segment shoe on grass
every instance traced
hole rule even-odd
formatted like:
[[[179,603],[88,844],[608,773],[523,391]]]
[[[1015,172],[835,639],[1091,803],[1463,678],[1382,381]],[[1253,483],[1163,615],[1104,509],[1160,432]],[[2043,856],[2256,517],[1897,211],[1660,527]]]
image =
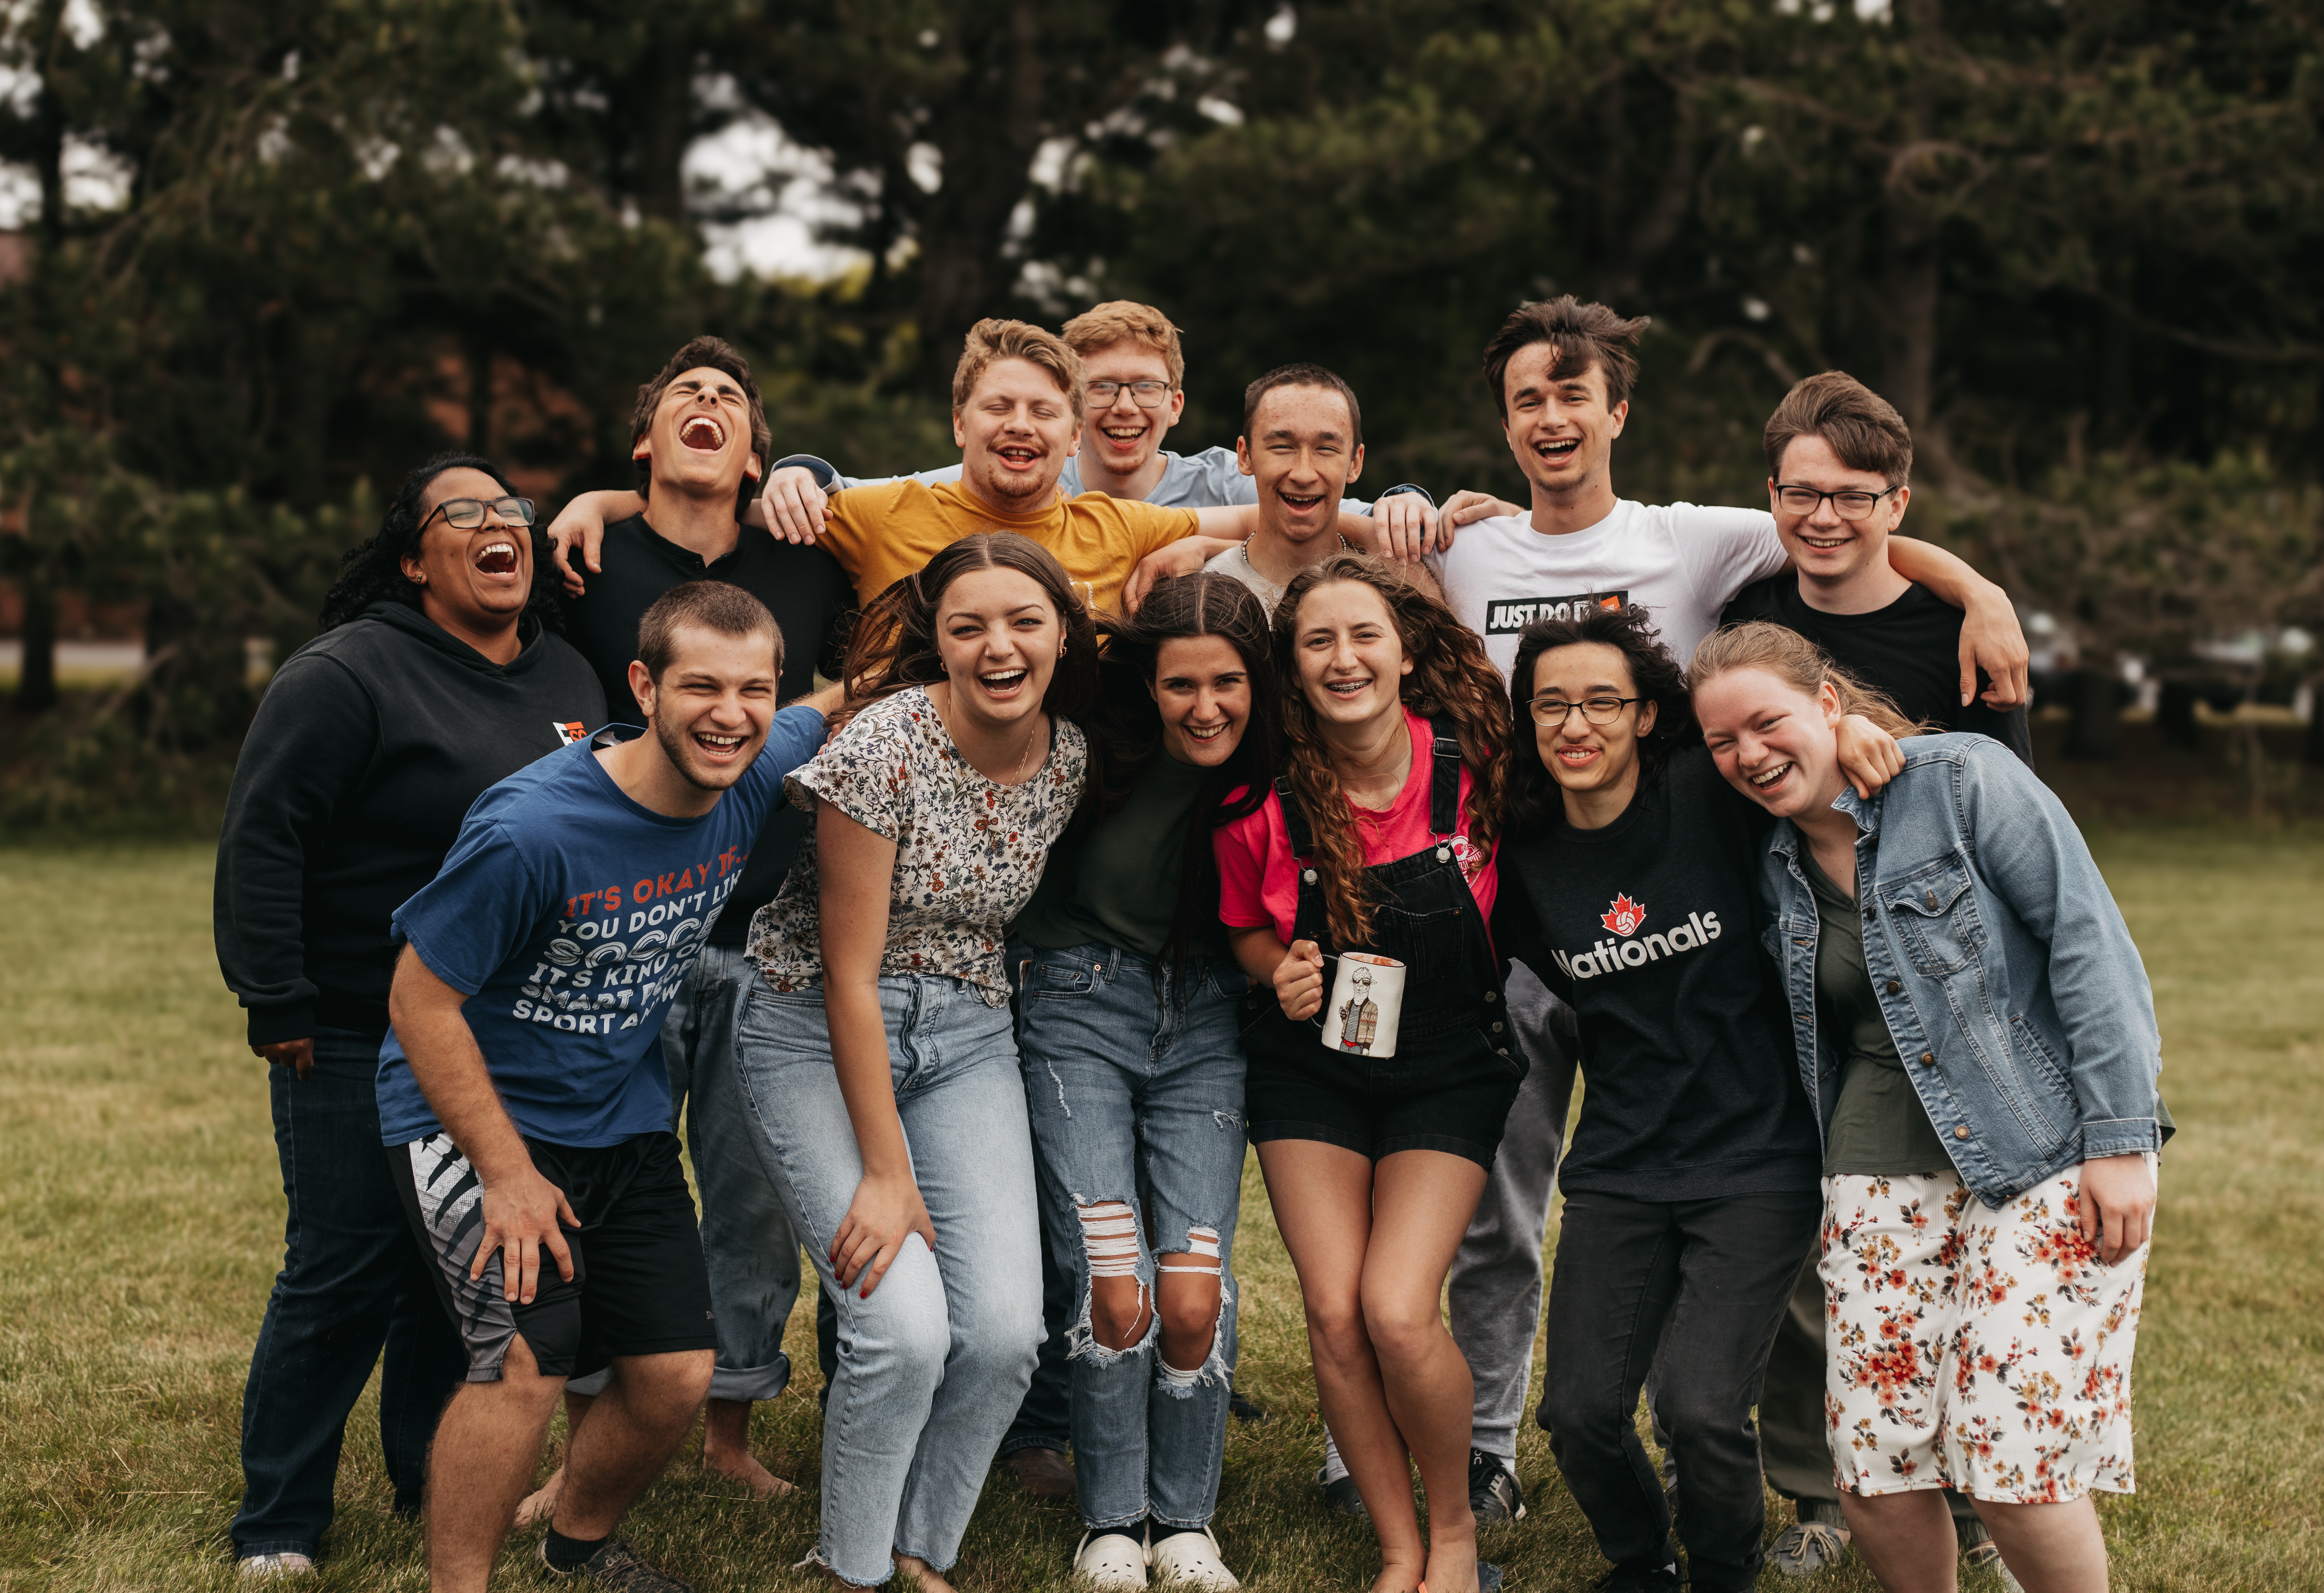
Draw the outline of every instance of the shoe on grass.
[[[1021,1448],[1002,1458],[1002,1463],[1016,1476],[1026,1494],[1036,1500],[1054,1502],[1072,1502],[1078,1496],[1074,1469],[1065,1453],[1042,1447]]]
[[[1781,1574],[1788,1578],[1808,1578],[1848,1557],[1850,1532],[1819,1521],[1804,1521],[1788,1527],[1778,1538],[1768,1557]]]
[[[546,1538],[536,1549],[536,1560],[540,1569],[550,1577],[567,1581],[587,1580],[592,1587],[605,1593],[695,1593],[691,1586],[649,1565],[624,1539],[609,1539],[590,1559],[572,1570],[559,1570],[548,1561]]]
[[[1368,1512],[1351,1476],[1343,1475],[1335,1479],[1327,1479],[1324,1470],[1319,1469],[1315,1479],[1324,1506],[1333,1512],[1360,1519],[1368,1518]]]
[[[1148,1552],[1155,1586],[1222,1590],[1239,1588],[1241,1585],[1224,1564],[1214,1533],[1207,1527],[1196,1532],[1177,1532],[1155,1542]]]
[[[297,1551],[278,1551],[247,1556],[237,1561],[237,1572],[244,1579],[261,1579],[312,1573],[316,1570],[313,1559],[305,1553]]]
[[[1235,1419],[1249,1424],[1264,1423],[1270,1419],[1269,1412],[1251,1401],[1239,1390],[1230,1386],[1229,1409]]]
[[[1085,1532],[1074,1557],[1072,1577],[1084,1587],[1107,1593],[1148,1588],[1147,1551],[1141,1540],[1120,1530],[1099,1532],[1093,1529]]]
[[[1987,1570],[1997,1579],[2000,1586],[2009,1593],[2023,1593],[2022,1585],[2009,1570],[2001,1557],[1999,1548],[1987,1537],[1970,1545],[1963,1551],[1963,1562],[1970,1568]]]
[[[1609,1575],[1594,1585],[1595,1593],[1675,1593],[1682,1586],[1677,1564],[1674,1561],[1658,1565],[1637,1565],[1618,1567]]]
[[[1498,1458],[1473,1447],[1469,1457],[1469,1497],[1479,1527],[1525,1518],[1526,1507],[1519,1482]]]

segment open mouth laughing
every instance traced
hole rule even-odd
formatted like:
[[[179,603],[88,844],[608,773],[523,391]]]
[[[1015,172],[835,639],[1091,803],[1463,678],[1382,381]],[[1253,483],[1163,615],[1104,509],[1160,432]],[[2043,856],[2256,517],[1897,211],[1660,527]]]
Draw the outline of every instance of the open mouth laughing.
[[[979,686],[987,696],[997,700],[1011,700],[1020,693],[1029,678],[1029,670],[1021,666],[1014,666],[1010,668],[982,671],[976,676]]]
[[[742,749],[750,738],[743,735],[729,735],[697,729],[692,735],[693,743],[709,762],[719,764],[731,763],[738,757]]]
[[[1577,438],[1552,438],[1534,442],[1533,449],[1537,458],[1552,467],[1561,467],[1572,461],[1577,455],[1581,445],[1581,440]]]
[[[1100,428],[1100,433],[1113,449],[1125,452],[1134,449],[1148,436],[1151,431],[1150,425],[1142,421],[1127,425],[1107,424]]]
[[[1321,492],[1310,495],[1278,490],[1277,496],[1280,502],[1296,515],[1305,515],[1314,512],[1325,501],[1325,495]]]
[[[495,576],[510,576],[517,573],[519,567],[518,551],[513,542],[504,540],[497,540],[488,543],[476,553],[474,561],[475,568],[482,573]]]
[[[696,414],[688,417],[681,425],[678,439],[683,446],[698,451],[715,452],[723,448],[725,439],[723,426],[717,419],[708,414]]]
[[[1591,767],[1603,757],[1603,749],[1596,745],[1560,745],[1554,755],[1562,766],[1570,771],[1578,772]]]
[[[1016,472],[1028,472],[1038,468],[1045,456],[1044,450],[1028,444],[1019,443],[1002,444],[994,449],[995,456],[1005,468]]]
[[[1793,762],[1786,760],[1766,770],[1746,775],[1756,794],[1763,797],[1772,795],[1784,788],[1795,767]]]

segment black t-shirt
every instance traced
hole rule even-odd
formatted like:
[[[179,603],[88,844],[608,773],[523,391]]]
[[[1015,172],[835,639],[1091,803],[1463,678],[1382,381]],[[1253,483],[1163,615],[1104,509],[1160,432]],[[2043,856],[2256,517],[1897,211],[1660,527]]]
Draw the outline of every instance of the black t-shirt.
[[[1964,708],[1959,701],[1959,644],[1964,615],[1916,582],[1891,605],[1866,614],[1832,614],[1812,607],[1802,597],[1796,574],[1788,570],[1750,585],[1732,599],[1721,615],[1722,625],[1763,619],[1788,627],[1816,644],[1843,669],[1892,699],[1909,719],[1934,724],[1940,730],[1983,734],[2005,744],[2031,767],[2033,756],[2025,707],[1997,711],[1979,699]],[[1979,671],[1979,690],[1990,681]]]
[[[647,608],[669,588],[706,578],[727,581],[750,592],[768,607],[782,633],[785,653],[778,697],[786,702],[812,691],[817,667],[835,677],[842,617],[856,607],[853,584],[835,558],[817,548],[793,545],[756,526],[742,524],[734,551],[712,562],[656,533],[641,514],[607,527],[600,552],[601,572],[585,575],[586,594],[567,602],[567,636],[596,671],[614,721],[637,723],[640,715],[627,680],[629,664],[636,656],[639,623]],[[785,803],[771,812],[750,856],[742,879],[719,916],[709,943],[736,947],[745,942],[751,918],[778,890],[807,829],[807,817]]]
[[[1677,753],[1611,825],[1579,830],[1561,819],[1504,839],[1493,933],[1503,956],[1524,961],[1578,1014],[1585,1093],[1579,1123],[1560,1174],[1562,1188],[1661,1202],[1818,1189],[1821,1156],[1814,1115],[1802,1086],[1779,976],[1759,944],[1754,874],[1769,820],[1719,775],[1707,752],[1698,746]]]

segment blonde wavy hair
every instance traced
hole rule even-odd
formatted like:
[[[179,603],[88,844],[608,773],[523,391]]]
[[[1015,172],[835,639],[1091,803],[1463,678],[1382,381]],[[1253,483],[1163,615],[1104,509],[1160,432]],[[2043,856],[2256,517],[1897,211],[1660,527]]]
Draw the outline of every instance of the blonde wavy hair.
[[[1311,826],[1330,932],[1341,949],[1360,948],[1370,942],[1373,912],[1356,814],[1330,764],[1316,716],[1299,683],[1296,644],[1298,612],[1306,597],[1323,586],[1343,582],[1366,585],[1379,594],[1414,670],[1402,680],[1399,695],[1407,710],[1451,724],[1472,781],[1467,810],[1469,840],[1480,852],[1489,857],[1501,827],[1509,771],[1509,724],[1501,683],[1480,640],[1440,601],[1381,559],[1342,551],[1301,572],[1290,582],[1272,617],[1276,670],[1283,707],[1282,767]]]
[[[1931,732],[1933,727],[1910,720],[1889,697],[1858,681],[1797,632],[1769,621],[1750,621],[1720,630],[1701,643],[1685,672],[1685,684],[1691,695],[1719,676],[1739,670],[1759,670],[1812,699],[1826,683],[1834,688],[1842,714],[1859,715],[1898,739]]]

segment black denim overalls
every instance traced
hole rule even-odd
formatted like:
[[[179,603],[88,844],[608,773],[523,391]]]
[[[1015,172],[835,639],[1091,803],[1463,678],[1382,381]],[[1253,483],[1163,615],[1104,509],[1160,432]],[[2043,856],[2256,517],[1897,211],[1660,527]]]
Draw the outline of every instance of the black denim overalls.
[[[1250,1114],[1255,1138],[1292,1116],[1297,1095],[1308,1088],[1334,1095],[1372,1117],[1388,1142],[1452,1139],[1491,1151],[1525,1065],[1508,1026],[1500,973],[1483,918],[1452,842],[1457,830],[1462,759],[1458,740],[1431,723],[1429,828],[1435,839],[1421,852],[1364,870],[1373,910],[1372,943],[1357,949],[1396,959],[1407,968],[1394,1056],[1370,1057],[1332,1050],[1322,1042],[1323,1013],[1296,1023],[1285,1017],[1271,984],[1256,980],[1246,1001],[1244,1040],[1255,1097]],[[1313,830],[1286,777],[1275,783],[1300,875],[1293,939],[1314,940],[1328,958],[1341,950],[1330,937],[1323,891],[1313,861]],[[1449,1091],[1471,1100],[1445,1121],[1436,1122],[1421,1099]],[[1318,1105],[1314,1116],[1329,1125],[1342,1115]],[[1405,1106],[1418,1108],[1416,1121],[1402,1121]],[[1324,978],[1327,1005],[1333,977],[1328,964]],[[1489,1101],[1506,1093],[1494,1115]]]

